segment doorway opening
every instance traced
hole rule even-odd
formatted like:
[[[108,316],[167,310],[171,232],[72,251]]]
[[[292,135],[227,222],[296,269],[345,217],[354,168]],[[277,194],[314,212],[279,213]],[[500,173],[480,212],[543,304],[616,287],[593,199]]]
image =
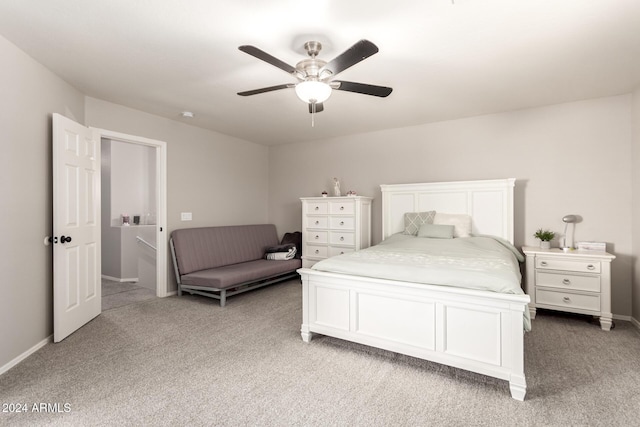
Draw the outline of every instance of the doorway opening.
[[[164,180],[164,143],[137,137],[119,135],[101,130],[101,265],[102,311],[154,298],[166,296],[166,252],[161,250],[164,245],[161,219],[164,215],[163,204],[166,193],[166,184]]]

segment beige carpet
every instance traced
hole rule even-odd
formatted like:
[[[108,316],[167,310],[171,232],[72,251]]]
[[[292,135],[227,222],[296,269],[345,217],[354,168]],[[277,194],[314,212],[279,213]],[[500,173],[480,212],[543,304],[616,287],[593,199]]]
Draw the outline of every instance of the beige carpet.
[[[525,403],[511,400],[507,382],[322,336],[305,345],[299,337],[301,288],[298,281],[290,281],[230,298],[225,309],[208,298],[187,296],[151,300],[107,311],[59,344],[49,344],[0,378],[0,403],[25,403],[28,413],[0,413],[0,424],[13,426],[56,425],[111,425],[330,426],[420,426],[424,425],[553,426],[580,425],[625,426],[640,425],[640,335],[629,323],[618,321],[615,329],[608,333],[581,317],[539,314],[525,340],[528,393]],[[57,404],[61,412],[32,413],[33,403]]]
[[[101,282],[102,290],[102,311],[105,311],[131,304],[147,300],[156,298],[156,292],[134,283],[128,282],[118,282],[102,278]]]

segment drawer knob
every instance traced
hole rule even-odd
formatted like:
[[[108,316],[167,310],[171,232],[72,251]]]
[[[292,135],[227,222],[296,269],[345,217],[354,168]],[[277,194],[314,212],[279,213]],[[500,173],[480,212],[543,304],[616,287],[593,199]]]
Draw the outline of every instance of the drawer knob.
[[[343,255],[344,253],[344,251],[341,251],[340,254]]]
[[[595,268],[595,266],[591,264],[589,264],[588,266],[587,264],[587,269],[590,270],[594,270]]]
[[[317,219],[315,222],[315,225],[319,225],[319,221]]]
[[[543,261],[539,264],[544,267],[545,266],[547,266],[547,262]]]
[[[563,301],[566,303],[570,303],[571,301],[571,299],[570,298],[565,296],[564,298],[563,296]]]
[[[317,235],[316,234],[315,239],[319,239],[319,235]]]
[[[319,206],[316,206],[315,209],[317,212],[319,210]]]
[[[566,285],[570,285],[571,283],[572,282],[568,279],[565,279],[561,282]]]
[[[319,254],[319,250],[316,249],[315,252],[315,254]]]
[[[340,239],[340,241],[344,241],[344,236],[341,236]]]
[[[344,206],[341,206],[340,209],[342,212],[344,210]]]
[[[341,226],[344,225],[344,221],[341,221],[340,224]]]

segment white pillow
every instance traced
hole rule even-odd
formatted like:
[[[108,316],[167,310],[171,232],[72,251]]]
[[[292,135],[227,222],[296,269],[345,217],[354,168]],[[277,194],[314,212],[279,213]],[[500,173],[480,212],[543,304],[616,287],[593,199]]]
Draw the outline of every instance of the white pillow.
[[[436,212],[433,224],[437,224],[454,225],[454,238],[465,237],[470,237],[472,228],[471,219],[470,215],[466,214],[451,214]]]

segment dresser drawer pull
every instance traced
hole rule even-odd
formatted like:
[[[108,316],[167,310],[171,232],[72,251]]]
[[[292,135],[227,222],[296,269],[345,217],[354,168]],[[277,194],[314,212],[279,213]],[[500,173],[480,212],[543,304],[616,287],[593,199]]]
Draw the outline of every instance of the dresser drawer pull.
[[[591,264],[590,263],[587,267],[588,270],[594,270],[595,268],[595,266]]]
[[[315,223],[315,225],[319,225],[319,221],[316,220]]]
[[[344,251],[341,251],[340,254],[343,255],[344,253]]]
[[[319,250],[316,249],[315,252],[315,254],[319,254]]]
[[[315,239],[319,239],[319,236],[317,235],[316,234]]]
[[[561,282],[566,285],[570,285],[571,283],[572,282],[568,279],[565,279]]]
[[[318,211],[319,210],[319,206],[315,206],[315,210]]]
[[[342,212],[344,210],[344,206],[341,206],[340,209]]]
[[[564,298],[563,296],[563,302],[568,303],[572,302],[571,301],[571,299],[570,298],[565,296]]]
[[[340,241],[344,241],[344,236],[341,236],[340,239]]]
[[[544,267],[547,266],[547,262],[543,261],[539,264]]]
[[[344,221],[341,221],[340,224],[341,226],[344,225]]]

